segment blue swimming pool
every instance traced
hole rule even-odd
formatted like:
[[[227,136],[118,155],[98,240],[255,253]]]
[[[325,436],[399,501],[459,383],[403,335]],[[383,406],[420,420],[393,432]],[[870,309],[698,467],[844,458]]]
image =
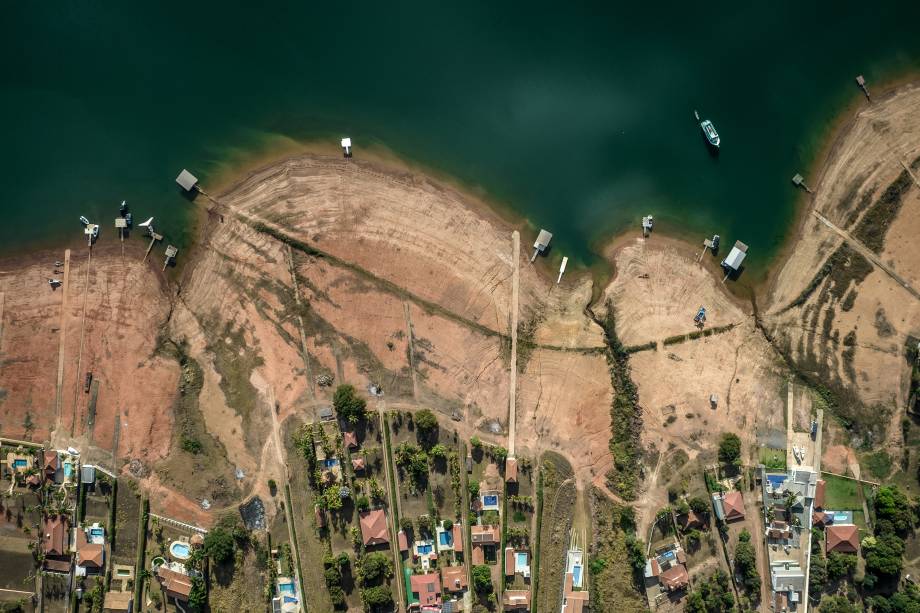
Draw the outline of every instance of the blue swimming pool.
[[[498,503],[498,495],[484,495],[483,498],[483,504],[487,506],[496,506]]]
[[[834,512],[832,515],[834,523],[848,522],[851,521],[851,513],[847,512]]]
[[[573,579],[573,585],[577,587],[581,587],[581,577],[582,569],[581,565],[576,565],[572,567]]]
[[[433,550],[433,545],[429,544],[425,544],[423,545],[419,545],[417,546],[417,550],[419,554],[427,554],[432,552]]]
[[[442,546],[448,546],[452,545],[452,533],[445,531],[439,533],[439,544]]]
[[[91,528],[90,531],[90,535],[93,537],[100,537],[104,536],[104,529],[102,528]]]
[[[522,568],[527,567],[528,563],[528,554],[525,552],[515,552],[515,560],[516,568]]]
[[[322,461],[322,463],[325,468],[330,468],[339,465],[339,462],[337,458],[328,458]]]
[[[670,560],[674,558],[675,555],[673,550],[669,550],[662,555],[662,558],[666,560]]]
[[[283,583],[279,583],[278,587],[280,592],[283,594],[295,594],[294,584],[290,582],[285,582]]]
[[[290,596],[284,595],[283,599],[285,603],[297,603],[299,602],[297,598]]]
[[[178,541],[174,541],[170,546],[170,552],[172,556],[178,559],[183,560],[188,559],[190,555],[189,544]]]
[[[782,486],[782,485],[786,479],[786,475],[767,475],[767,478],[771,485],[773,489],[776,489]]]
[[[17,469],[25,468],[28,464],[27,460],[23,459],[15,459],[13,462],[13,467]]]
[[[68,462],[69,463],[64,463],[63,468],[63,470],[65,478],[70,478],[73,473],[73,464]]]

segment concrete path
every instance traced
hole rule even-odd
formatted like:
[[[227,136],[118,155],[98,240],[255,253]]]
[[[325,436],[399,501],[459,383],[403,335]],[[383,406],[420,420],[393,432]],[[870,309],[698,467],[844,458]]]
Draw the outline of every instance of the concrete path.
[[[511,314],[510,330],[511,344],[510,377],[509,402],[509,436],[508,453],[509,457],[515,457],[516,400],[517,350],[517,334],[519,311],[519,273],[520,251],[520,236],[518,231],[514,231],[512,235],[513,251],[512,256],[513,268],[512,277]]]
[[[915,299],[920,300],[920,293],[908,284],[906,280],[891,268],[881,261],[881,259],[872,251],[865,246],[848,232],[840,228],[816,210],[812,210],[812,214],[818,218],[823,224],[842,237],[848,245],[890,276],[894,280],[911,294]]]

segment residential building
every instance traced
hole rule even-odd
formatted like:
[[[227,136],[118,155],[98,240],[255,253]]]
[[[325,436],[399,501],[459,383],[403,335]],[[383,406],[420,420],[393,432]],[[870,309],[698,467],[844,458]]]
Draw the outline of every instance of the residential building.
[[[691,510],[686,513],[677,516],[677,522],[681,529],[684,531],[703,528],[706,524],[704,516]]]
[[[181,602],[187,602],[189,598],[193,584],[193,579],[184,565],[176,562],[169,562],[156,567],[155,572],[157,578],[163,588],[167,598],[172,598]]]
[[[859,546],[859,535],[857,526],[853,525],[832,525],[825,528],[826,550],[828,554],[832,552],[854,554],[858,552]]]
[[[502,597],[502,602],[504,611],[529,611],[531,600],[531,593],[527,590],[505,590]]]
[[[343,444],[349,449],[357,449],[359,446],[356,433],[353,431],[347,431],[343,433]]]
[[[70,571],[71,564],[69,552],[69,521],[65,515],[57,515],[45,519],[43,527],[42,546],[45,557],[44,568],[49,571],[66,573]]]
[[[412,595],[412,600],[418,601],[411,604],[410,609],[415,606],[416,610],[420,609],[424,610],[427,607],[440,607],[441,601],[441,583],[439,574],[436,572],[426,573],[426,574],[410,576],[410,588]]]
[[[741,492],[733,490],[722,493],[715,493],[712,495],[713,501],[713,506],[717,517],[721,520],[726,522],[730,522],[744,519],[745,515],[743,498]]]
[[[443,589],[452,593],[457,593],[466,590],[468,586],[467,575],[467,570],[464,564],[459,566],[445,566],[441,568],[441,576]]]
[[[131,613],[133,605],[133,593],[129,591],[110,591],[105,594],[103,609],[104,613]]]
[[[359,514],[362,539],[365,546],[369,546],[385,544],[389,543],[387,523],[387,518],[384,510],[380,509],[366,511]]]
[[[485,563],[485,559],[486,549],[494,549],[500,542],[500,530],[498,526],[489,526],[475,525],[471,527],[471,539],[472,545],[471,560],[473,565],[479,565]]]
[[[505,464],[505,478],[506,482],[511,483],[518,483],[518,464],[516,458],[508,457]]]

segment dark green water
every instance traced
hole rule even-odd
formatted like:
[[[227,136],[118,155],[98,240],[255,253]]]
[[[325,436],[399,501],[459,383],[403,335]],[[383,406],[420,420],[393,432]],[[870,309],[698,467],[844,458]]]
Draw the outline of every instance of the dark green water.
[[[116,204],[127,198],[137,217],[154,215],[171,240],[188,243],[187,204],[172,180],[183,166],[198,174],[204,185],[242,155],[263,149],[275,134],[302,140],[352,135],[359,157],[362,144],[375,142],[486,190],[493,197],[555,233],[556,248],[587,262],[591,243],[653,212],[662,227],[696,236],[718,232],[727,240],[742,239],[751,245],[750,265],[760,267],[775,255],[792,219],[796,194],[788,179],[808,167],[836,115],[860,95],[852,79],[862,72],[872,85],[914,70],[920,60],[920,2],[744,3],[633,2],[629,3],[459,2],[364,3],[70,2],[6,2],[0,33],[0,109],[4,124],[0,164],[0,237],[4,250],[79,239],[79,214],[104,222],[102,240],[112,240]],[[710,156],[692,116],[694,107],[713,120],[724,140],[720,157]]]

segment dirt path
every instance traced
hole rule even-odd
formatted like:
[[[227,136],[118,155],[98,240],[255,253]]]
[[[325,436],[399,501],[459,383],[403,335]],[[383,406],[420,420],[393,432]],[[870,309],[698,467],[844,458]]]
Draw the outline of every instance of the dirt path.
[[[418,381],[415,360],[414,342],[409,302],[405,301],[403,303],[407,338],[408,358],[410,371],[411,375],[413,400],[418,401]]]
[[[80,330],[80,340],[76,365],[76,376],[74,386],[72,413],[72,420],[70,433],[71,437],[76,436],[78,415],[77,410],[80,376],[85,338],[87,305],[89,293],[89,284],[92,265],[92,247],[90,247],[87,254],[86,271],[83,291],[84,291]]]
[[[65,356],[66,334],[66,315],[70,286],[69,281],[71,252],[68,248],[65,252],[64,269],[62,286],[61,319],[60,326],[59,355],[56,386],[55,417],[55,425],[53,429],[52,434],[56,433],[60,428],[62,413],[64,362]]]
[[[520,236],[518,231],[513,231],[512,236],[513,247],[512,252],[512,278],[510,335],[511,339],[510,379],[509,398],[509,441],[508,445],[509,457],[515,457],[516,409],[517,363],[517,334],[519,311],[519,278]]]
[[[920,293],[908,284],[907,281],[886,264],[872,251],[866,247],[849,233],[834,224],[818,211],[813,209],[812,214],[816,217],[826,226],[843,238],[846,243],[852,248],[858,252],[880,269],[886,273],[902,287],[908,291],[915,299],[920,300]]]
[[[307,390],[311,399],[315,399],[314,381],[311,369],[303,319],[299,311],[301,304],[301,297],[293,257],[292,247],[288,244],[286,247],[291,278],[295,300],[298,309],[297,318],[298,327],[300,338],[302,355],[307,381]]]
[[[293,505],[289,497],[290,487],[290,477],[285,456],[286,450],[282,443],[280,431],[280,423],[278,419],[273,388],[268,387],[270,404],[269,411],[271,415],[273,444],[275,448],[279,478],[283,477],[285,506],[285,514],[289,510],[293,512]],[[294,517],[288,517],[286,523],[288,530],[289,540],[296,553],[296,560],[295,571],[301,598],[305,602],[304,584],[301,575],[299,546],[294,531]]]
[[[398,492],[395,501],[392,496],[395,487],[390,480],[392,453],[386,432],[382,438],[384,449],[383,457],[384,463],[384,472],[386,487],[386,495],[389,502],[390,514],[389,521],[391,525],[392,535],[390,542],[391,553],[397,569],[401,568],[399,561],[400,554],[397,548],[396,536],[399,529],[396,517],[402,517]],[[378,424],[381,429],[390,428],[385,413],[386,403],[383,399],[377,402]],[[400,612],[405,611],[404,576],[399,576],[395,581],[399,595],[398,602],[398,608]],[[395,508],[397,513],[392,513]]]

